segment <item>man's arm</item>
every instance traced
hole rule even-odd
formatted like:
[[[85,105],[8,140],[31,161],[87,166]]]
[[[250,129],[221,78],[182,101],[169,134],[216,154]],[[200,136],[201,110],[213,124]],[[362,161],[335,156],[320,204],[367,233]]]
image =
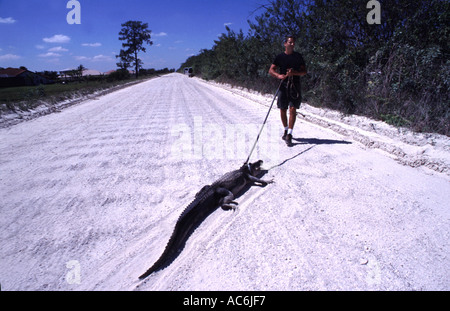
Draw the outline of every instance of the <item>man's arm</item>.
[[[301,71],[297,71],[292,69],[288,69],[287,74],[287,76],[305,76],[307,73],[306,67],[305,65],[301,65],[300,70]]]
[[[278,79],[283,80],[287,77],[287,75],[279,74],[277,71],[277,66],[273,64],[272,64],[269,70],[269,74],[273,77]]]

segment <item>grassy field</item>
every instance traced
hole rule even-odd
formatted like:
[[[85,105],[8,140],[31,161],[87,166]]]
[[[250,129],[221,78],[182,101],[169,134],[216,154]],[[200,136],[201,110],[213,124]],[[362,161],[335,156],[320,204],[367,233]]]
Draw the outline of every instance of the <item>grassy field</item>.
[[[120,81],[108,81],[104,80],[72,82],[64,84],[60,83],[48,85],[0,88],[0,114],[10,111],[23,110],[27,110],[32,109],[44,102],[48,104],[53,104],[70,99],[74,99],[101,91],[132,83],[138,83],[153,77],[156,75],[151,76],[144,76],[137,79],[131,78]]]

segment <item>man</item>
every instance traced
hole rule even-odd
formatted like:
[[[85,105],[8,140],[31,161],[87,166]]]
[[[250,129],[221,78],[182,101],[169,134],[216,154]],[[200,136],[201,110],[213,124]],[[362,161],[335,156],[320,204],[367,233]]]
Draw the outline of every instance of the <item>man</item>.
[[[278,79],[283,80],[279,92],[277,105],[280,110],[281,118],[284,129],[284,134],[282,138],[288,146],[292,146],[292,133],[296,119],[296,110],[300,108],[300,104],[302,99],[300,84],[300,76],[303,76],[307,74],[305,63],[301,54],[294,51],[295,45],[295,37],[289,36],[285,38],[284,45],[285,51],[277,56],[274,61],[269,70],[270,75]],[[288,123],[287,112],[289,108],[289,121]]]

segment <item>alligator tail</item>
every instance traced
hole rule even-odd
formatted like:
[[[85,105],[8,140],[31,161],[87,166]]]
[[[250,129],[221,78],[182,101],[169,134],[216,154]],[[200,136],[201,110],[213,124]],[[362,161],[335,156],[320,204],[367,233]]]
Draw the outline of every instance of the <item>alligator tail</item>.
[[[164,251],[158,260],[143,274],[138,279],[144,279],[154,272],[164,269],[172,263],[182,250],[188,238],[204,219],[217,207],[218,199],[214,192],[210,190],[210,186],[205,186],[197,195],[195,200],[188,206],[180,216],[175,226],[174,230]]]

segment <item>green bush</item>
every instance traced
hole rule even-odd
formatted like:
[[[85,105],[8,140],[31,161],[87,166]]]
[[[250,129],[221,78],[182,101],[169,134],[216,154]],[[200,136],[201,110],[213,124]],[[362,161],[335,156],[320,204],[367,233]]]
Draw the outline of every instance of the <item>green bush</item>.
[[[130,78],[130,74],[128,70],[124,69],[119,69],[115,71],[108,75],[107,80],[109,82],[116,81],[120,81],[125,80]]]
[[[228,28],[227,33],[220,36],[213,47],[187,59],[181,67],[193,67],[195,74],[207,79],[212,79],[251,88],[261,92],[274,93],[277,82],[266,74],[275,56],[283,51],[282,38],[289,33],[297,37],[297,50],[304,56],[309,74],[302,79],[303,98],[313,105],[335,109],[348,114],[361,114],[399,126],[407,126],[416,131],[436,132],[449,135],[450,114],[449,110],[450,62],[449,58],[450,26],[450,1],[446,0],[392,0],[388,3],[381,1],[381,25],[369,25],[365,18],[369,11],[366,7],[367,1],[355,0],[274,0],[259,9],[260,14],[250,24],[251,31],[245,36],[241,30],[238,34]]]

